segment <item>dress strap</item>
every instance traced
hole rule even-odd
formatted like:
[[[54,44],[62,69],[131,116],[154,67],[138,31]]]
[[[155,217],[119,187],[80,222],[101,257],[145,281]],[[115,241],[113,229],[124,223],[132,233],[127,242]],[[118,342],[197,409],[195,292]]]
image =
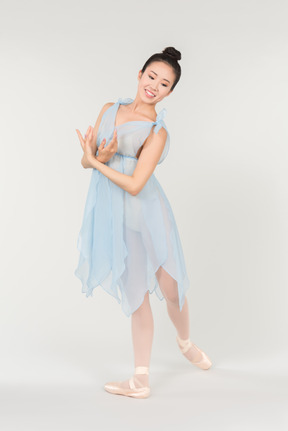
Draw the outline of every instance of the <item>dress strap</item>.
[[[117,102],[119,104],[129,104],[133,102],[133,99],[131,98],[119,98]]]
[[[155,125],[156,123],[156,128],[155,126],[154,131],[157,135],[158,132],[163,126],[166,130],[166,128],[165,124],[163,120],[167,113],[167,112],[166,108],[163,108],[157,115]]]

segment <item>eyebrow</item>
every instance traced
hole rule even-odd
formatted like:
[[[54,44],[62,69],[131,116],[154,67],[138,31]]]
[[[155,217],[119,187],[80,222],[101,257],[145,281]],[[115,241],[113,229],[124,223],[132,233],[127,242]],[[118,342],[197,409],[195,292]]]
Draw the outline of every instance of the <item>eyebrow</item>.
[[[152,72],[156,75],[158,76],[157,73],[151,70],[150,71]],[[168,81],[166,82],[170,83],[170,81],[166,79],[163,78],[163,80]]]

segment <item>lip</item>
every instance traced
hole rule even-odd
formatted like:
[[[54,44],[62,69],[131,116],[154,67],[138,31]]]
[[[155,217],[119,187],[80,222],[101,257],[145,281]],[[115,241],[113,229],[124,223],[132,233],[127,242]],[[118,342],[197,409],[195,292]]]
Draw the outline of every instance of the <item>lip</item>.
[[[155,98],[156,95],[152,92],[149,90],[144,89],[146,90],[144,91],[147,91],[153,95]],[[149,97],[149,94],[148,95]],[[150,97],[151,97],[151,96],[150,95]]]

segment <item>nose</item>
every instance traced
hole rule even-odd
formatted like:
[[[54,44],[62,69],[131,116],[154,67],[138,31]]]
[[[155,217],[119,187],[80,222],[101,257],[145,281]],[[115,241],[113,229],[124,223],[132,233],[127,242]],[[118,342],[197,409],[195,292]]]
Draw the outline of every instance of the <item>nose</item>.
[[[158,83],[154,81],[151,85],[151,89],[155,91],[159,90],[158,89],[158,85],[160,85]]]

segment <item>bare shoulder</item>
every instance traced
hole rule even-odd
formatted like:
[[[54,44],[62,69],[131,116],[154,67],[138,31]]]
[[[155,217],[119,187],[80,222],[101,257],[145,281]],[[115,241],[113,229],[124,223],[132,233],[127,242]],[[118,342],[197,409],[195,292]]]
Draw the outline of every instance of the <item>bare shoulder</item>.
[[[154,131],[155,127],[153,127],[153,135],[158,136],[159,141],[160,140],[164,140],[162,139],[166,140],[167,136],[167,130],[162,126],[157,133]]]
[[[110,107],[114,105],[114,102],[108,102],[104,104],[101,110],[99,115],[102,116],[106,110],[110,108]]]
[[[104,112],[110,107],[116,103],[114,102],[108,102],[104,104],[102,108],[103,113]]]
[[[158,142],[163,144],[164,145],[166,141],[167,137],[167,130],[163,127],[160,128],[156,134],[155,129],[156,126],[153,126],[151,132],[148,137],[148,141],[152,142]]]

